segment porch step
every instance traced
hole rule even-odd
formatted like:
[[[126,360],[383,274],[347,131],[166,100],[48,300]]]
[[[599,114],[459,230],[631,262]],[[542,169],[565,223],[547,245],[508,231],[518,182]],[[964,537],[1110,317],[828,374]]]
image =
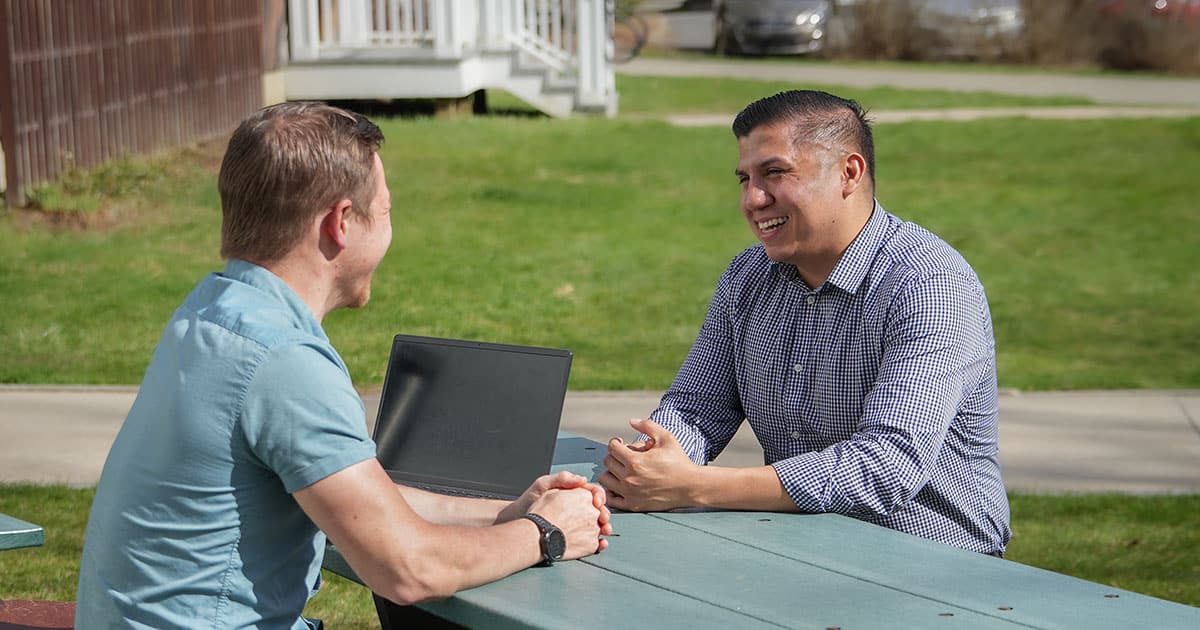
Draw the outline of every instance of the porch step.
[[[498,55],[508,58],[510,72],[496,87],[503,89],[547,114],[556,117],[567,117],[576,112],[576,95],[578,83],[573,77],[563,75],[520,52],[514,52]]]

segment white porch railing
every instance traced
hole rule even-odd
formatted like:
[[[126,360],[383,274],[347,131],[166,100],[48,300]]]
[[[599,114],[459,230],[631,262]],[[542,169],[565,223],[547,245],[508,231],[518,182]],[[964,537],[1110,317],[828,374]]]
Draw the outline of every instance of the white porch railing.
[[[559,75],[572,78],[576,83],[578,102],[586,107],[604,106],[614,89],[610,64],[612,56],[611,29],[613,0],[289,0],[291,55],[294,62],[389,58],[447,60],[460,59],[489,52],[518,52],[536,60]]]

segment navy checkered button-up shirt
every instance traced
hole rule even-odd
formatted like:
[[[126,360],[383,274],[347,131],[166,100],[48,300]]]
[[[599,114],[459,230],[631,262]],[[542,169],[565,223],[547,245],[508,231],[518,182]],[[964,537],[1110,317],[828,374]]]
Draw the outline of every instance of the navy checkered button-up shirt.
[[[651,417],[673,433],[694,462],[703,465],[715,458],[733,437],[743,419],[747,419],[788,494],[803,513],[834,512],[973,551],[988,553],[1002,552],[1010,537],[1008,505],[997,459],[998,409],[993,330],[983,287],[968,263],[950,246],[923,228],[896,218],[877,204],[871,217],[822,286],[810,290],[791,264],[770,261],[759,244],[738,254],[720,280],[702,328],[674,382]]]

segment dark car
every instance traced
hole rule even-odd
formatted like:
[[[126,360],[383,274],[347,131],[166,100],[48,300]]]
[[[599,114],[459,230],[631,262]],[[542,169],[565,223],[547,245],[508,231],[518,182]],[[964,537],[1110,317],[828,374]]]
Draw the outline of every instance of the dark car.
[[[859,30],[877,24],[879,5],[861,0],[713,0],[714,50],[720,54],[731,53],[769,55],[822,53],[846,46]],[[907,48],[922,47],[925,57],[964,57],[992,53],[1017,41],[1025,23],[1020,0],[895,0],[888,8],[901,28],[891,25],[888,30],[895,36],[912,38]]]
[[[714,50],[720,54],[737,53],[767,55],[819,53],[825,46],[828,22],[830,17],[830,3],[824,0],[715,0],[713,4],[714,26]]]

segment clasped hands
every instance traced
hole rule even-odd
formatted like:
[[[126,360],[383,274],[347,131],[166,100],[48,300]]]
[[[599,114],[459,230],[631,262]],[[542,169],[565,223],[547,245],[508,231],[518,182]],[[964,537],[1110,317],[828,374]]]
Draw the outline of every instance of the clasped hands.
[[[652,420],[632,419],[629,425],[649,438],[628,444],[618,437],[608,442],[608,453],[603,461],[605,470],[598,479],[599,485],[588,482],[586,478],[566,471],[540,477],[519,497],[499,512],[495,522],[499,523],[516,519],[529,512],[539,513],[562,530],[567,540],[567,551],[563,559],[573,559],[605,550],[609,542],[603,537],[613,534],[609,506],[628,511],[662,511],[696,504],[691,491],[691,475],[698,467],[688,457],[672,434]]]
[[[605,469],[597,481],[608,491],[608,504],[614,508],[631,511],[662,511],[696,505],[694,476],[700,469],[687,455],[672,433],[653,421],[645,419],[630,419],[630,427],[649,437],[627,445],[620,437],[611,439],[608,444],[608,453],[603,461]]]
[[[567,546],[563,559],[574,559],[600,552],[607,547],[608,541],[602,537],[612,535],[611,513],[606,505],[606,494],[603,488],[586,480],[583,476],[564,471],[556,474],[539,477],[523,494],[499,512],[495,522],[500,523],[517,519],[530,512],[538,513],[559,528],[566,538]]]

